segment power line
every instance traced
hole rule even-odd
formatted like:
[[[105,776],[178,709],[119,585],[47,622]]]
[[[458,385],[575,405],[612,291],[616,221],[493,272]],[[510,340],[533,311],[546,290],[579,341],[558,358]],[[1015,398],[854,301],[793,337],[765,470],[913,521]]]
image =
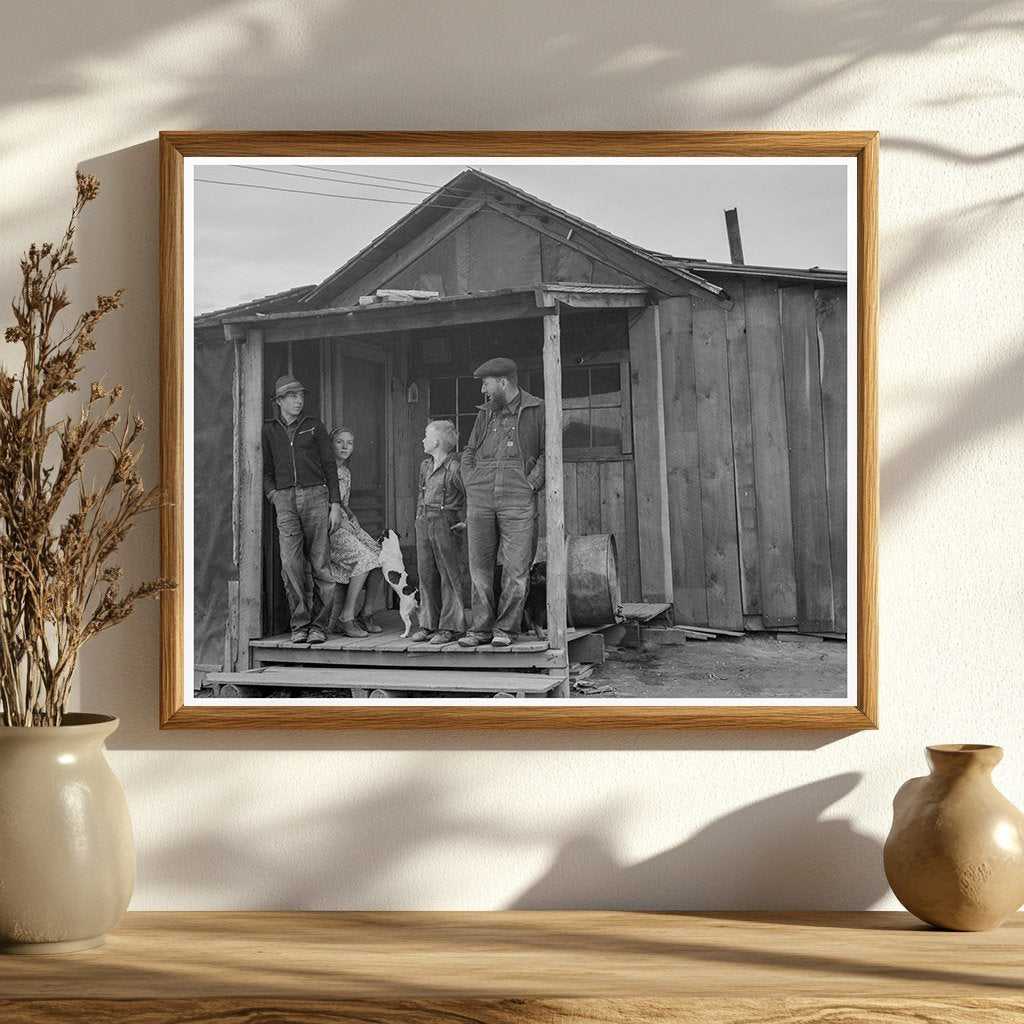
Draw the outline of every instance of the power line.
[[[195,182],[273,191],[297,194],[320,196],[330,198],[380,203],[392,205],[402,205],[416,207],[423,204],[409,201],[376,198],[367,196],[355,196],[298,189],[290,189],[273,186],[255,185],[255,184],[222,180],[194,178]],[[447,206],[439,204],[432,204],[433,209],[465,209],[461,206]]]
[[[249,165],[234,165],[242,168],[254,171],[289,176],[354,185],[358,187],[376,188],[394,191],[412,192],[423,195],[428,195],[438,190],[425,191],[421,189],[397,186],[390,186],[367,182],[348,181],[343,179],[307,174],[295,171],[287,171],[274,168]]]
[[[414,181],[407,179],[382,176],[350,171],[346,169],[321,166],[317,166],[316,169],[325,171],[332,173],[342,174],[410,185],[418,185],[433,190],[444,187],[427,183]],[[452,191],[464,192],[466,194],[472,194],[473,190],[457,189],[452,189]],[[467,170],[470,168],[463,168]]]
[[[726,238],[707,249],[694,259],[703,259],[707,255],[724,245],[728,242],[728,238]]]

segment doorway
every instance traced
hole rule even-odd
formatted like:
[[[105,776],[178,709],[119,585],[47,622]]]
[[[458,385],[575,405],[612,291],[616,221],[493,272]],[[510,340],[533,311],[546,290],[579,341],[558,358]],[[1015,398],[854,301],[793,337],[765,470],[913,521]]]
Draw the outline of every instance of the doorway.
[[[365,531],[375,538],[384,531],[389,497],[388,474],[389,446],[386,429],[390,405],[389,381],[390,375],[389,354],[359,342],[321,339],[270,346],[265,351],[265,374],[271,382],[280,374],[293,373],[309,387],[304,413],[322,419],[329,432],[339,426],[348,426],[356,433],[356,447],[350,462],[352,485],[349,505]],[[263,636],[287,633],[290,613],[281,576],[280,547],[275,523],[269,503],[265,503],[263,526]],[[268,399],[267,416],[273,415],[273,405]],[[319,377],[320,387],[312,385]]]
[[[328,429],[344,426],[352,428],[356,438],[355,449],[349,463],[352,479],[352,489],[348,505],[365,531],[375,538],[384,532],[388,503],[388,444],[387,431],[389,394],[388,354],[357,342],[329,342],[329,373],[325,382],[328,391],[323,407],[330,410]]]

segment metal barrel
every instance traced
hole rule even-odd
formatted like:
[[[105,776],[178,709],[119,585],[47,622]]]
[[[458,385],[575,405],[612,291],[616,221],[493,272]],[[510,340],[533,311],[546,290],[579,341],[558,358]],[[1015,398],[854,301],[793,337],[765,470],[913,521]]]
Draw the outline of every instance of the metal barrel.
[[[610,534],[588,535],[568,535],[567,540],[567,617],[569,625],[576,627],[606,625],[623,620],[615,538]]]

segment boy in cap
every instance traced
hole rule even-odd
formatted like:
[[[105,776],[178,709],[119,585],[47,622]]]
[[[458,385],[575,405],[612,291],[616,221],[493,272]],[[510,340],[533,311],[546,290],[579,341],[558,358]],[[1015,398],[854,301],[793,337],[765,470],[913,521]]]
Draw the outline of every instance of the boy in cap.
[[[450,420],[434,420],[427,425],[422,445],[426,456],[420,466],[420,493],[415,520],[420,600],[419,628],[412,638],[414,642],[428,641],[435,646],[449,643],[463,635],[466,628],[461,585],[461,552],[462,534],[465,530],[465,493],[461,479],[459,459],[455,452],[458,440],[458,430]]]
[[[545,414],[543,401],[518,387],[517,365],[509,358],[495,358],[474,370],[485,398],[460,461],[467,498],[467,518],[472,596],[472,629],[458,644],[470,648],[489,642],[496,647],[510,647],[520,630],[531,565],[537,545],[537,495],[544,485]],[[494,567],[499,556],[502,565],[501,590],[496,603],[494,591]]]
[[[278,414],[264,423],[262,434],[264,490],[275,509],[281,550],[282,574],[291,612],[291,641],[297,643],[324,643],[327,638],[327,626],[333,603],[335,583],[331,575],[329,529],[338,527],[343,514],[333,448],[324,424],[314,417],[302,415],[306,388],[291,374],[277,378],[274,395]],[[314,597],[307,589],[307,561],[319,607],[313,617]]]

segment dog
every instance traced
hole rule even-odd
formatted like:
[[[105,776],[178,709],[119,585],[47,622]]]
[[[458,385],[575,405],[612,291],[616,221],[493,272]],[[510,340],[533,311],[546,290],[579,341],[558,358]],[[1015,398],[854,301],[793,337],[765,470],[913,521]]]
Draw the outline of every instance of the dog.
[[[547,565],[546,561],[533,563],[530,569],[520,631],[525,634],[531,632],[538,639],[547,639]],[[494,568],[494,591],[496,598],[500,598],[502,587],[502,566],[498,562]]]
[[[398,596],[400,615],[405,625],[405,630],[401,638],[406,638],[411,634],[413,615],[418,613],[419,601],[419,589],[410,584],[408,574],[405,568],[398,535],[394,530],[389,529],[379,539],[381,551],[381,567],[384,578]]]
[[[529,578],[529,586],[523,612],[523,632],[532,630],[535,637],[542,639],[546,639],[547,615],[547,562],[535,562],[531,567]]]

